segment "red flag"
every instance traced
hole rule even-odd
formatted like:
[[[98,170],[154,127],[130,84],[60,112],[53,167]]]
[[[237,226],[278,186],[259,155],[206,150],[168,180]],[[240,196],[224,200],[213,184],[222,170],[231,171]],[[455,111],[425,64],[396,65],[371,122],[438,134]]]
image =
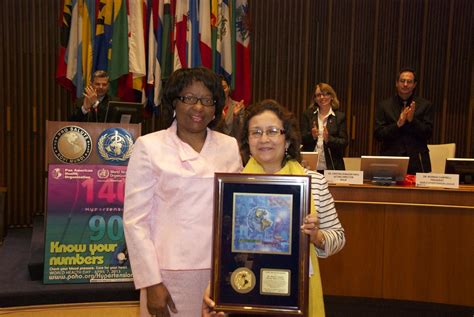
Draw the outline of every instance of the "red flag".
[[[71,27],[72,13],[72,0],[62,0],[61,5],[62,9],[60,13],[59,21],[60,25],[60,44],[58,58],[57,63],[57,67],[56,78],[60,85],[73,92],[76,90],[71,80],[67,78],[67,68],[66,53],[69,40],[70,31]],[[75,92],[71,94],[75,97]]]
[[[251,100],[251,72],[250,49],[250,33],[249,29],[250,25],[249,16],[249,9],[247,0],[237,0],[236,3],[236,59],[236,64],[235,87],[233,93],[233,99],[238,100],[243,100],[246,105],[250,104]]]
[[[205,1],[201,0],[199,10],[199,18],[200,40],[200,46],[202,65],[208,68],[212,68],[212,46],[211,23],[211,4],[210,0]]]
[[[187,67],[187,46],[186,42],[187,32],[187,24],[189,5],[188,0],[177,0],[176,5],[176,9],[175,17],[176,19],[174,36],[175,34],[175,45],[174,70]]]

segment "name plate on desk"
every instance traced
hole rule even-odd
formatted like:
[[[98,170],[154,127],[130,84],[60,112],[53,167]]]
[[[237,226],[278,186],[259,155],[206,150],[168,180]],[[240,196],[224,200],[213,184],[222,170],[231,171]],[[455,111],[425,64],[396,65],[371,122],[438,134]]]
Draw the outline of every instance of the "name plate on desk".
[[[350,184],[363,184],[363,172],[361,171],[354,171],[334,170],[325,170],[324,173],[325,178],[326,178],[329,183]]]
[[[459,188],[459,174],[451,174],[429,173],[416,173],[416,187],[432,187],[451,188],[455,189]]]

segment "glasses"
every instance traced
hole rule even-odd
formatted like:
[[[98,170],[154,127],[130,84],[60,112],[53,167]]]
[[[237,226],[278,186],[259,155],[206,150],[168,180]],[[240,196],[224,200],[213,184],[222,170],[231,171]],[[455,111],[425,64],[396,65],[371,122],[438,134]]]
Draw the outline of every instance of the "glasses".
[[[414,80],[408,79],[400,79],[399,82],[402,83],[413,84],[414,82]]]
[[[315,97],[318,98],[327,97],[331,95],[330,93],[326,92],[323,92],[315,94]]]
[[[276,137],[282,134],[285,134],[286,130],[275,127],[270,127],[269,129],[263,130],[258,128],[249,130],[249,134],[250,138],[257,139],[261,138],[264,134],[268,137],[271,138]]]
[[[203,97],[199,98],[195,96],[178,96],[177,99],[186,104],[193,105],[197,104],[198,100],[202,105],[207,106],[214,106],[216,102],[217,101],[212,98],[208,97]]]

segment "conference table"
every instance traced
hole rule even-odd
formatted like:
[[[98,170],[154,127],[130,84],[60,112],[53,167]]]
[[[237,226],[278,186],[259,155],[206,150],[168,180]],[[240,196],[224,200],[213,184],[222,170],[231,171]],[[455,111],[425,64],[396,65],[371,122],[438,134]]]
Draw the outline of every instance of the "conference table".
[[[329,258],[320,260],[323,289],[325,295],[351,296],[431,302],[474,307],[474,186],[460,186],[459,189],[423,188],[412,186],[393,186],[330,184],[330,190],[335,200],[339,217],[344,227],[347,241],[343,251]]]

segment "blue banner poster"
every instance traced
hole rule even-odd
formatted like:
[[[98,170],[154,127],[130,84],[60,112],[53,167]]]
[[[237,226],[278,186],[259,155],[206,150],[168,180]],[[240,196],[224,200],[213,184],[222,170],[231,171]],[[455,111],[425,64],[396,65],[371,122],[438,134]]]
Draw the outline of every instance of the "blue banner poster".
[[[133,280],[124,236],[122,219],[126,170],[127,166],[53,164],[49,166],[46,226],[45,231],[45,252],[44,275],[44,284],[75,283],[126,282]]]

